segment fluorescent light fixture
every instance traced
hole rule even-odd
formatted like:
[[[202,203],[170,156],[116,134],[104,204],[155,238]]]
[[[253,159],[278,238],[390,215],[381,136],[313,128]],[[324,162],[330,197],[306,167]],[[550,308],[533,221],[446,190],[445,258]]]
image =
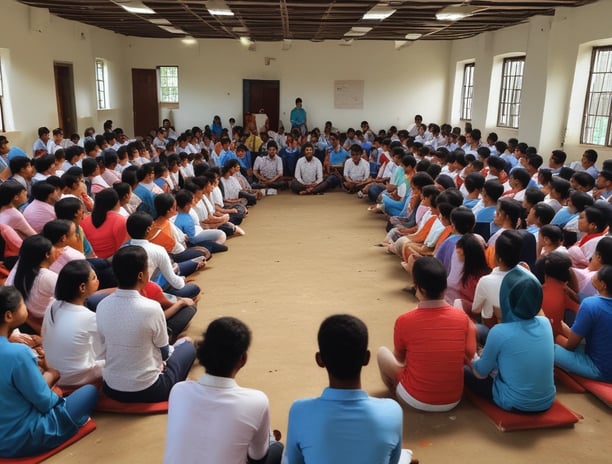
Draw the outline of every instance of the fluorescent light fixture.
[[[150,8],[143,3],[139,1],[120,1],[118,0],[113,2],[127,11],[134,14],[156,14],[156,12]]]
[[[159,25],[171,25],[170,21],[164,18],[150,18],[152,19],[148,19],[148,21],[154,24]]]
[[[352,27],[349,31],[344,34],[345,37],[358,37],[366,35],[366,34],[374,28],[371,27]]]
[[[442,21],[448,21],[452,22],[460,20],[473,15],[483,9],[480,7],[476,7],[465,4],[459,5],[451,5],[447,6],[440,10],[436,14],[436,19]]]
[[[409,33],[405,35],[405,39],[410,40],[412,41],[417,40],[422,37],[422,34],[420,33]]]
[[[241,37],[240,38],[240,43],[244,46],[250,47],[253,43],[249,37],[243,36]]]
[[[184,30],[171,26],[165,26],[161,25],[163,26],[158,26],[162,29],[170,33],[175,34],[186,34]]]
[[[182,39],[181,40],[182,43],[186,45],[193,45],[197,44],[197,40],[194,38],[190,36],[187,36]]]
[[[387,4],[382,3],[376,5],[363,15],[362,20],[383,20],[394,14],[398,10],[390,8]]]
[[[207,9],[210,14],[214,16],[234,16],[234,14],[231,10],[223,0],[210,0],[206,2]]]

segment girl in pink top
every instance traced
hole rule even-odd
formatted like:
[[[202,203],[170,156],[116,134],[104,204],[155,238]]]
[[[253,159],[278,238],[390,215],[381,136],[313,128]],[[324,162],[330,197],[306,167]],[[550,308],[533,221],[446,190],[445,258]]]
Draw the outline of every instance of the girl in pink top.
[[[36,234],[36,232],[29,224],[22,214],[17,208],[27,202],[27,191],[21,184],[15,181],[10,180],[0,184],[0,223],[8,225],[18,233],[23,239]]]

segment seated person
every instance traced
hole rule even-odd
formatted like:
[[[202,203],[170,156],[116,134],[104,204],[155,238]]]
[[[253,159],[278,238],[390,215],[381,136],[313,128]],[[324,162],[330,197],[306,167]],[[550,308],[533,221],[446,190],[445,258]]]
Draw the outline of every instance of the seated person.
[[[566,311],[577,312],[579,307],[578,297],[573,289],[569,285],[571,278],[571,260],[567,254],[558,252],[554,252],[544,256],[544,268],[545,280],[542,286],[543,293],[542,310],[544,314],[550,321],[553,331],[554,337],[562,333],[568,334],[569,328],[564,327],[564,318]]]
[[[432,257],[423,257],[415,262],[413,275],[416,289],[416,295],[420,302],[417,308],[398,317],[394,329],[394,352],[385,347],[380,348],[378,354],[378,363],[382,379],[389,390],[405,403],[417,409],[425,411],[449,411],[459,404],[463,391],[463,371],[464,361],[471,358],[476,352],[476,335],[475,328],[469,317],[462,311],[447,304],[444,300],[446,286],[446,270],[440,261]]]
[[[480,173],[474,172],[467,175],[464,182],[465,187],[468,193],[463,202],[463,206],[470,208],[474,208],[479,201],[481,193],[484,187],[485,181],[485,177]]]
[[[332,186],[338,185],[342,176],[343,165],[350,156],[349,152],[344,149],[337,134],[330,134],[329,138],[331,145],[326,151],[326,155],[323,163],[324,173],[325,176],[333,176],[333,178],[328,180]]]
[[[491,270],[486,262],[484,252],[484,243],[480,236],[468,232],[457,241],[456,246],[457,263],[453,262],[447,281],[449,285],[452,285],[457,291],[447,293],[446,301],[464,310],[469,317],[480,320],[472,311],[472,307],[475,295],[476,288],[481,278],[491,273]],[[456,264],[460,270],[459,272],[453,270]],[[454,301],[449,298],[451,298],[457,297]]]
[[[498,199],[503,195],[504,187],[498,180],[493,179],[485,182],[482,191],[482,198],[480,202],[472,208],[474,214],[478,223],[490,223],[490,234],[494,234],[500,228],[494,224],[493,220],[496,211]]]
[[[185,379],[195,358],[195,348],[188,339],[182,339],[173,346],[169,345],[166,321],[160,304],[143,296],[139,293],[149,280],[147,252],[140,246],[129,245],[122,248],[114,255],[112,265],[118,284],[118,289],[99,303],[96,314],[98,329],[105,352],[105,366],[103,372],[103,391],[110,398],[125,402],[159,402],[167,400],[171,389],[174,384]]]
[[[162,282],[162,286],[167,292],[177,296],[181,296],[190,298],[194,298],[198,296],[200,292],[200,288],[194,284],[186,284],[184,278],[176,274],[171,260],[168,254],[164,248],[149,241],[145,238],[150,234],[153,221],[150,215],[144,212],[136,212],[127,219],[127,229],[131,239],[127,244],[136,245],[144,248],[148,256],[148,273],[152,280]]]
[[[96,315],[85,306],[85,301],[98,290],[98,282],[95,272],[84,259],[68,262],[59,273],[55,290],[55,300],[45,313],[42,330],[43,346],[47,360],[61,375],[58,386],[75,386],[101,382],[104,357],[103,346],[97,329]]]
[[[367,463],[399,463],[402,443],[402,410],[396,402],[390,399],[371,398],[361,387],[361,369],[371,360],[368,348],[368,329],[362,321],[352,315],[333,315],[323,321],[317,334],[319,350],[316,354],[317,365],[327,370],[329,385],[318,398],[296,400],[291,407],[289,414],[287,443],[284,459],[284,464],[322,464],[362,462]]]
[[[206,371],[198,381],[188,381],[177,383],[171,391],[168,415],[167,435],[164,462],[168,464],[198,462],[204,457],[207,462],[231,464],[257,463],[280,464],[283,446],[271,437],[269,411],[269,400],[263,392],[238,386],[235,379],[239,371],[247,363],[247,353],[251,340],[251,332],[244,323],[232,317],[222,317],[211,322],[203,335],[203,340],[197,345],[197,358]]]
[[[351,159],[346,161],[343,168],[343,188],[348,193],[355,193],[361,190],[365,185],[369,184],[372,180],[370,176],[370,167],[368,161],[362,157],[363,150],[360,145],[355,144],[351,146]]]
[[[84,218],[80,224],[97,257],[102,258],[110,258],[121,246],[128,238],[126,227],[126,218],[119,213],[121,206],[117,192],[111,188],[106,188],[98,193],[95,198],[93,210],[91,215]]]
[[[2,286],[0,292],[0,458],[13,458],[31,456],[48,451],[58,446],[76,434],[79,427],[86,423],[97,401],[98,393],[96,388],[90,385],[83,386],[66,398],[59,397],[51,388],[59,377],[59,372],[50,368],[42,375],[37,364],[36,356],[31,348],[21,343],[10,343],[8,339],[13,330],[25,323],[29,314],[20,293],[12,286]]]
[[[222,230],[215,228],[209,228],[205,229],[199,224],[197,213],[193,210],[192,205],[194,201],[194,194],[186,189],[179,191],[176,195],[176,201],[178,213],[175,219],[175,225],[187,238],[189,246],[205,246],[210,242],[214,242],[221,245],[226,241],[227,236]]]
[[[582,302],[574,323],[569,331],[557,336],[555,340],[557,344],[554,347],[554,361],[556,365],[567,371],[586,377],[607,382],[612,382],[612,346],[610,339],[612,332],[612,265],[604,265],[593,278],[593,285],[600,295],[585,298]],[[580,343],[584,338],[585,344]]]
[[[33,199],[29,205],[23,211],[24,218],[37,233],[41,233],[44,225],[48,222],[57,218],[53,206],[59,197],[54,186],[45,181],[35,184],[32,188],[32,195]]]
[[[264,189],[273,188],[278,189],[286,187],[286,182],[282,180],[283,172],[283,166],[282,159],[277,155],[278,149],[278,144],[272,140],[267,143],[267,155],[256,157],[254,165],[253,172],[255,179],[252,187],[258,189],[266,188]]]
[[[597,203],[592,206],[587,207],[580,213],[578,225],[578,230],[585,235],[575,244],[567,250],[572,260],[572,265],[577,268],[586,268],[594,252],[598,242],[606,233],[611,214],[609,205],[600,203]]]
[[[321,161],[314,156],[314,147],[312,143],[308,142],[302,148],[303,156],[297,160],[295,171],[295,176],[291,183],[291,187],[292,191],[301,195],[316,194],[321,194],[329,188],[327,181],[323,177],[323,169]]]
[[[23,206],[28,201],[26,188],[18,182],[13,180],[9,180],[0,184],[0,223],[9,226],[17,232],[22,239],[36,234],[36,232],[30,225],[24,217],[19,208]]]
[[[507,411],[532,413],[546,411],[552,406],[556,393],[553,375],[554,356],[552,331],[548,319],[542,316],[536,316],[540,310],[542,301],[542,289],[539,282],[531,273],[520,266],[515,266],[502,280],[500,292],[500,304],[502,315],[502,323],[496,325],[489,331],[486,342],[480,356],[476,355],[471,363],[471,370],[466,367],[465,374],[466,386],[479,395],[493,402],[499,407]]]

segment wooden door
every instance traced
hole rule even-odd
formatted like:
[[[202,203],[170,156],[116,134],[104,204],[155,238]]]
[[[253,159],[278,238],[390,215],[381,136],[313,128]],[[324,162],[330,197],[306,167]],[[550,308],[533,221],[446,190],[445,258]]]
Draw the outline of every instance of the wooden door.
[[[276,80],[255,80],[245,79],[243,82],[243,114],[252,113],[259,113],[262,108],[268,116],[270,129],[277,131],[279,122],[280,100],[280,81]],[[283,123],[287,125],[289,121]]]
[[[72,64],[60,63],[54,63],[54,71],[57,107],[58,111],[58,119],[59,127],[63,130],[65,138],[69,138],[71,134],[78,131],[77,123],[73,74],[73,68]]]
[[[157,88],[157,73],[155,69],[138,69],[132,68],[133,113],[134,133],[134,137],[140,136],[144,137],[157,129],[160,125],[159,118],[159,112]]]

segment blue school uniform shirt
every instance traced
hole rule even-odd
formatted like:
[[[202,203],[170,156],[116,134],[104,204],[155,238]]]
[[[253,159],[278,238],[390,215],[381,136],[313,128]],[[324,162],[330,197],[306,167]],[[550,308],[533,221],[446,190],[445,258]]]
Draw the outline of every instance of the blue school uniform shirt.
[[[340,147],[338,151],[334,151],[333,148],[330,152],[330,158],[329,156],[330,165],[335,166],[342,165],[346,159],[350,157],[349,153],[344,148]]]
[[[401,454],[402,438],[402,410],[398,403],[390,399],[371,398],[364,390],[326,388],[320,398],[298,400],[292,404],[289,414],[287,442],[283,462],[285,464],[301,464],[374,463],[378,464],[397,463]]]
[[[557,225],[562,228],[564,228],[566,224],[570,221],[575,217],[578,216],[578,213],[571,213],[568,207],[564,206],[556,213],[550,224]]]
[[[591,359],[600,372],[603,380],[608,382],[612,382],[612,343],[609,342],[612,337],[612,298],[600,296],[592,296],[584,299],[581,304],[574,323],[571,328],[573,332],[583,337],[586,342],[585,352]]]
[[[60,397],[49,388],[38,368],[36,357],[32,350],[24,344],[10,343],[7,338],[0,336],[0,457],[31,456],[58,446],[76,433],[78,428],[67,412],[64,399]]]
[[[188,236],[189,240],[192,240],[195,236],[195,225],[191,216],[187,213],[183,212],[179,212],[175,218],[174,222],[175,226]]]

